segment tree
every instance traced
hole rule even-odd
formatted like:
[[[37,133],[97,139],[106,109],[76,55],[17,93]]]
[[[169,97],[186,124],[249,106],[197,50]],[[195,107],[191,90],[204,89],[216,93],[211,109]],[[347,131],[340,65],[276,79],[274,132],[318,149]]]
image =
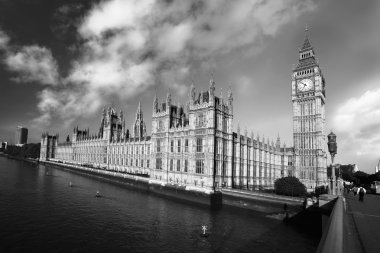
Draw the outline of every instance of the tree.
[[[304,184],[300,182],[298,178],[290,176],[289,177],[285,177],[277,179],[275,181],[274,185],[276,194],[282,195],[293,196],[304,196],[306,193],[306,188]]]
[[[358,171],[354,173],[353,176],[359,180],[359,184],[369,184],[369,174],[366,173],[362,171]]]
[[[40,153],[40,143],[34,144],[36,143],[29,143],[31,144],[26,144],[21,147],[12,145],[9,145],[5,151],[5,153],[11,156],[22,158],[32,158],[36,159],[39,157]]]

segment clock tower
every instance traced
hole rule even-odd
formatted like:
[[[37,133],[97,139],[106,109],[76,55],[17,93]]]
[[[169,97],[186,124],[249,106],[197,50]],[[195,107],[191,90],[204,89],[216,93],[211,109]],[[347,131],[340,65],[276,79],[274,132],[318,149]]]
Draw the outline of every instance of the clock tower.
[[[295,167],[296,176],[305,184],[308,189],[313,188],[318,185],[323,185],[327,184],[327,164],[325,127],[326,123],[325,116],[325,81],[322,72],[316,59],[314,50],[309,40],[307,27],[305,30],[305,38],[302,46],[299,50],[299,60],[297,66],[294,68],[292,76],[292,93],[293,115],[293,138],[295,153]]]

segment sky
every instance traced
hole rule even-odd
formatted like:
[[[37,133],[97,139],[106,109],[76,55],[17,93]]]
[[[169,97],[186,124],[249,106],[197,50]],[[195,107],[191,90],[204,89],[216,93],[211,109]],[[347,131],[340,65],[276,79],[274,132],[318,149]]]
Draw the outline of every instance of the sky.
[[[320,0],[235,0],[158,1],[152,0],[0,0],[0,141],[13,142],[16,126],[21,125],[29,128],[29,142],[39,142],[42,132],[58,133],[63,141],[76,125],[94,132],[98,131],[103,106],[113,106],[118,111],[123,109],[127,125],[132,126],[139,100],[141,101],[148,132],[150,134],[153,99],[155,94],[163,101],[169,91],[175,103],[184,104],[187,100],[190,86],[193,82],[198,92],[208,88],[210,77],[216,81],[216,94],[227,94],[228,87],[232,87],[234,102],[234,127],[274,140],[279,136],[287,146],[293,146],[291,87],[291,72],[298,61],[298,51],[303,42],[305,26],[309,26],[309,37],[326,80],[326,134],[332,131],[337,135],[338,151],[335,162],[343,164],[357,164],[360,170],[372,173],[380,158],[380,17],[380,2],[375,0]]]

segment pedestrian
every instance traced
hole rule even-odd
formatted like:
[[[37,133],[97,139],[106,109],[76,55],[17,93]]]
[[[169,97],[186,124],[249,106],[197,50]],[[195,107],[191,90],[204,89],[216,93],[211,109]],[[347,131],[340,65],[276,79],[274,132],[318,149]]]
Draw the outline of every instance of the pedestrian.
[[[358,189],[355,185],[353,188],[354,197],[355,196],[356,196]]]
[[[364,200],[364,195],[366,192],[366,191],[361,185],[358,189],[357,193],[359,194],[359,201],[363,202]]]

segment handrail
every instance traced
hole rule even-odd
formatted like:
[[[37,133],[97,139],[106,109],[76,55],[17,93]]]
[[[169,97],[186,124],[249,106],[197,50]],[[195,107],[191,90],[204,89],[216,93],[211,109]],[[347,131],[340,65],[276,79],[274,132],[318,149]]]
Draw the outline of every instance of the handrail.
[[[324,231],[317,249],[316,253],[332,253],[330,252],[339,253],[343,253],[343,218],[344,212],[343,197],[339,196],[336,202],[332,212],[329,219],[328,225]]]

